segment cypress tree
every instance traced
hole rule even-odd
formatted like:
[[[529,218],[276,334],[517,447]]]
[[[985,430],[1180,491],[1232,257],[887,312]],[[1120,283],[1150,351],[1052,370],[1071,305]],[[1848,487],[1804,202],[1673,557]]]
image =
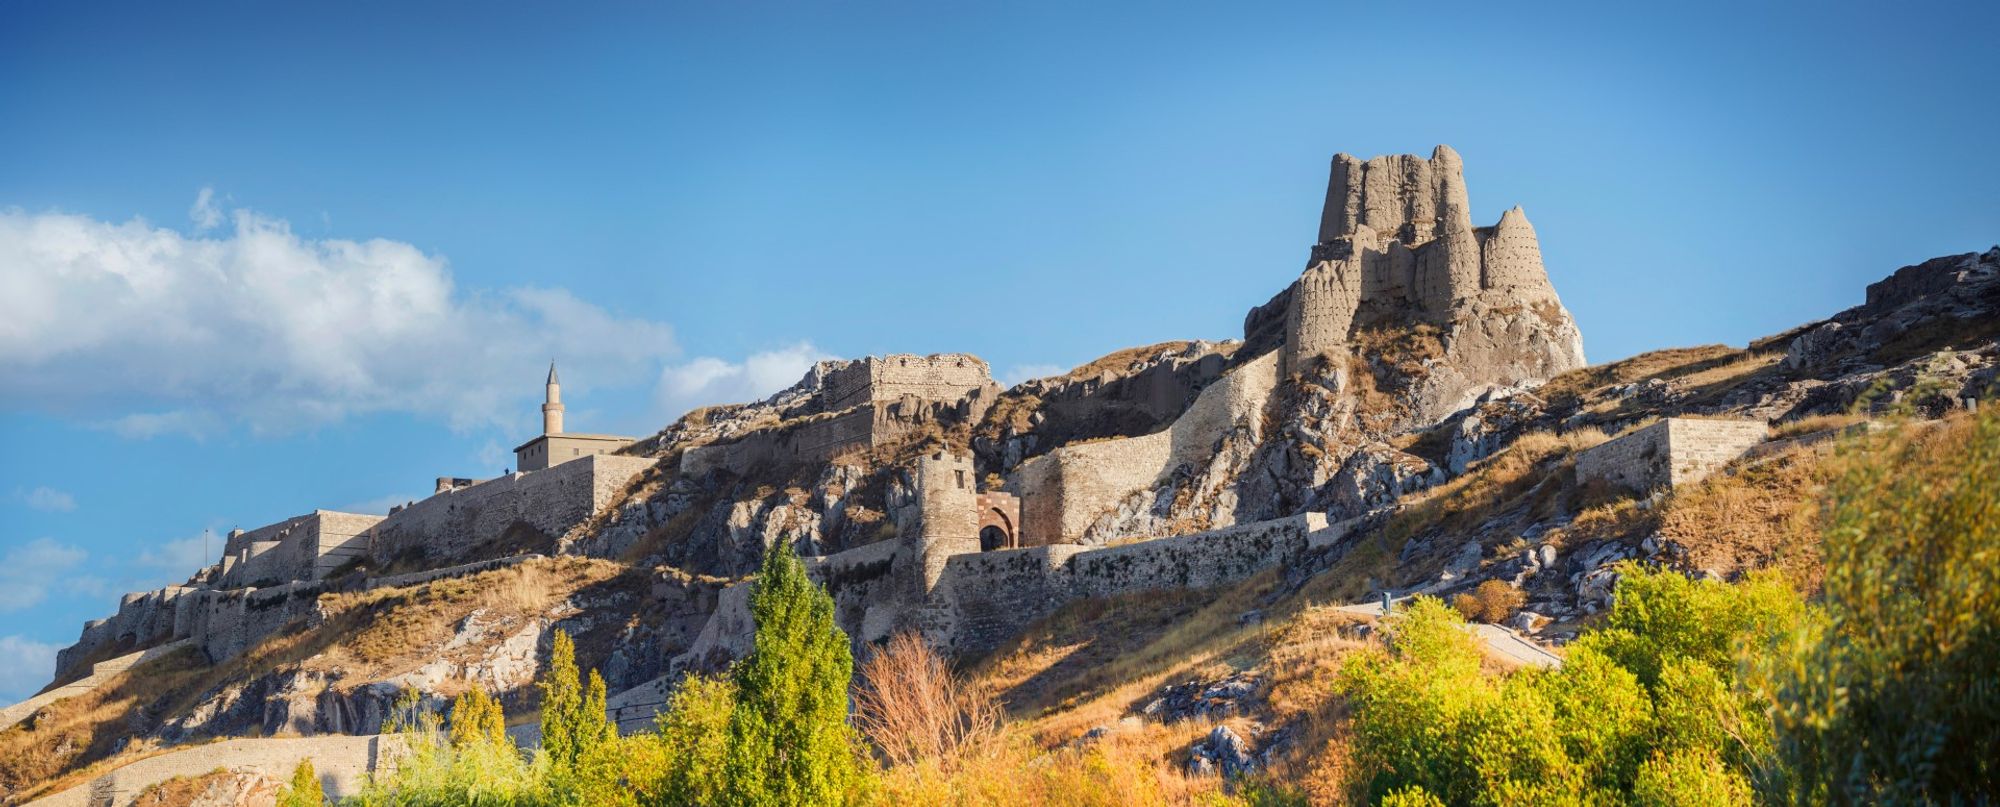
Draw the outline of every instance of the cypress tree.
[[[847,636],[835,625],[833,600],[807,577],[802,562],[785,548],[768,549],[749,603],[755,623],[754,650],[735,671],[739,697],[731,713],[724,799],[731,805],[833,805],[843,803],[860,770],[847,718],[852,659]]]

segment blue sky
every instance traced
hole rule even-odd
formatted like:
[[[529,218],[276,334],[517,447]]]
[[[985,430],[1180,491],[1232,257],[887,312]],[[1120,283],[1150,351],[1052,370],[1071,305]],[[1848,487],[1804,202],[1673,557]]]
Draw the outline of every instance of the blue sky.
[[[1539,231],[1550,272],[1597,362],[1675,345],[1746,341],[1860,302],[1863,285],[1904,264],[2000,242],[2000,68],[1989,39],[2000,17],[1992,3],[1560,5],[914,3],[484,4],[19,3],[0,5],[0,429],[12,460],[0,465],[0,701],[44,684],[51,653],[128,591],[182,580],[202,558],[202,531],[256,526],[318,507],[373,510],[425,492],[432,476],[497,474],[535,424],[540,372],[551,357],[563,362],[572,429],[645,434],[692,405],[769,393],[818,357],[963,349],[986,357],[1008,381],[1151,340],[1236,337],[1243,314],[1298,274],[1315,231],[1329,156],[1458,149],[1479,223],[1522,204]]]

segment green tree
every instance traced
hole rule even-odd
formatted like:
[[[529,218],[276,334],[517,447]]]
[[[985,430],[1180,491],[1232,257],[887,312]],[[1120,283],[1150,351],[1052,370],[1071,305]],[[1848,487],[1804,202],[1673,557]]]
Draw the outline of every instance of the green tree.
[[[755,625],[754,650],[736,669],[737,693],[728,728],[729,746],[725,762],[727,784],[720,801],[733,805],[829,805],[843,803],[861,774],[855,736],[847,723],[848,692],[853,666],[848,639],[835,623],[833,600],[809,579],[800,560],[787,549],[768,549],[749,601]]]
[[[321,784],[310,758],[300,761],[293,771],[290,781],[280,792],[275,807],[321,807],[326,801]]]
[[[498,701],[487,694],[482,687],[475,686],[454,700],[450,718],[450,741],[453,746],[462,748],[481,742],[495,744],[507,743],[503,711]]]
[[[615,726],[610,723],[606,709],[605,684],[595,669],[590,673],[588,690],[580,682],[580,671],[575,659],[574,644],[567,632],[557,629],[553,637],[549,668],[540,684],[543,694],[541,719],[542,749],[555,771],[573,770],[579,761],[597,747],[616,738]]]
[[[1829,492],[1825,541],[1824,619],[1792,633],[1789,654],[1777,654],[1767,679],[1777,734],[1774,757],[1760,785],[1773,800],[1797,803],[1978,803],[2000,791],[2000,625],[2000,438],[2000,407],[1988,407],[1985,413],[1941,426],[1908,425],[1868,440],[1849,453]]]

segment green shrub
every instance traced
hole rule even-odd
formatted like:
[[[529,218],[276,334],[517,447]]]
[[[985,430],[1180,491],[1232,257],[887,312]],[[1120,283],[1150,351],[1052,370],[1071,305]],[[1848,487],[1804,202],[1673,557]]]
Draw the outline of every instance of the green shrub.
[[[326,801],[322,787],[310,758],[300,760],[294,770],[287,786],[281,789],[276,802],[276,807],[321,807]]]
[[[454,747],[462,747],[476,743],[503,744],[509,742],[505,730],[504,714],[499,702],[486,693],[483,688],[475,686],[455,699],[451,712],[450,741]]]

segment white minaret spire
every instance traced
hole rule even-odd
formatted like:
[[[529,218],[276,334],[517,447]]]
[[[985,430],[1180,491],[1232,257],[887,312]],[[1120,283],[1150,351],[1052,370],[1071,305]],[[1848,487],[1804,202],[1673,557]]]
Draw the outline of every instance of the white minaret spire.
[[[546,384],[546,399],[541,408],[544,420],[544,434],[562,434],[564,408],[560,398],[560,385],[554,361],[552,360]]]

